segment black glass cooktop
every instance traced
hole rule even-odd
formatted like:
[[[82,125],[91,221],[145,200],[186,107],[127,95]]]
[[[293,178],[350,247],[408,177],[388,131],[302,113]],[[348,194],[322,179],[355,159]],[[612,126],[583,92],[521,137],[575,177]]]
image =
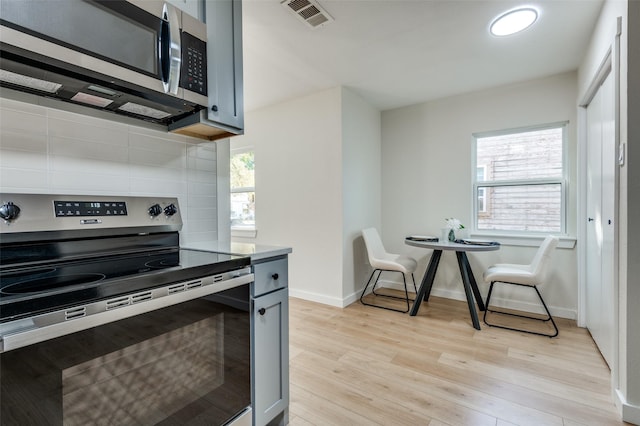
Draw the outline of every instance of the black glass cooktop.
[[[204,251],[183,249],[172,249],[163,251],[151,251],[142,253],[108,256],[89,260],[67,261],[63,263],[42,265],[37,267],[24,267],[0,270],[0,323],[40,313],[156,287],[218,274],[250,265],[250,258]]]

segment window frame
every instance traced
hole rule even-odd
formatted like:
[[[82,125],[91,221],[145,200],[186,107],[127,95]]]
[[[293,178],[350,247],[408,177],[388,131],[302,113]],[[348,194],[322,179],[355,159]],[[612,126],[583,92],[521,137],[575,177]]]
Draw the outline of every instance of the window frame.
[[[472,160],[472,183],[471,187],[472,207],[472,227],[471,232],[478,235],[497,235],[531,237],[539,237],[543,235],[552,234],[568,237],[567,231],[568,191],[568,130],[569,120],[550,123],[476,133],[472,133],[472,148],[471,152]],[[520,179],[489,181],[478,181],[477,171],[479,167],[487,165],[477,165],[477,140],[483,138],[537,131],[547,130],[550,129],[562,129],[562,176],[537,179]],[[544,185],[546,184],[560,185],[560,232],[544,231],[531,231],[496,229],[478,229],[478,218],[479,214],[478,207],[478,190],[482,188],[497,187]],[[485,208],[487,202],[485,198]]]
[[[234,225],[230,224],[230,227],[232,236],[250,237],[254,237],[257,229],[255,223],[256,212],[254,210],[254,225]],[[230,181],[229,186],[229,199],[231,204],[231,197],[233,194],[250,193],[254,193],[254,204],[256,195],[255,186],[255,165],[254,168],[254,186],[233,188]],[[254,165],[255,163],[255,150],[251,147],[241,147],[243,148],[232,149],[230,150],[229,163],[230,164],[233,157],[240,154],[252,152],[254,157]],[[231,221],[231,214],[228,219]]]
[[[475,198],[477,203],[481,197],[483,200],[483,210],[477,210],[478,214],[487,212],[487,193],[486,188],[477,188],[473,193],[478,194]],[[477,183],[478,174],[480,167],[482,170],[483,179],[482,182],[486,181],[487,171],[487,166],[483,164],[484,165],[476,165],[475,170],[476,168],[476,174],[475,179]],[[480,190],[482,190],[482,196],[478,195]],[[476,205],[476,210],[478,207]]]

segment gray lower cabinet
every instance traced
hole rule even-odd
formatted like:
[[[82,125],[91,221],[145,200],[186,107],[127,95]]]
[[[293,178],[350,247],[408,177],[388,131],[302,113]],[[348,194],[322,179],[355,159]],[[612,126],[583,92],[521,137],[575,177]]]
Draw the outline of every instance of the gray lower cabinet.
[[[259,426],[270,424],[284,425],[288,422],[289,384],[288,292],[288,268],[287,257],[276,260],[259,263],[254,265],[255,282],[253,287],[252,352],[253,407],[254,425]]]

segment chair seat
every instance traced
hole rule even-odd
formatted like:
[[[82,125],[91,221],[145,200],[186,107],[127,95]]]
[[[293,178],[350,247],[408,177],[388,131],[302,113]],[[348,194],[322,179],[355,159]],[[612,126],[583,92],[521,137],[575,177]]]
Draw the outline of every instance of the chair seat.
[[[527,265],[499,264],[490,267],[484,272],[483,277],[486,282],[507,282],[516,283],[529,286],[535,286],[539,284],[538,277],[529,269]]]
[[[416,270],[417,266],[417,261],[410,257],[404,255],[386,254],[384,257],[375,259],[370,262],[372,267],[378,269],[402,272],[405,273],[412,273]]]

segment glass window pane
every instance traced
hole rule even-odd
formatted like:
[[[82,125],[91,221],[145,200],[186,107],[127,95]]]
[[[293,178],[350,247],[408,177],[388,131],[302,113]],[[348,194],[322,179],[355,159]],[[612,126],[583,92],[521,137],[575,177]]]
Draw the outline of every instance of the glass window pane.
[[[524,185],[485,187],[479,187],[477,197],[484,196],[484,211],[478,209],[477,218],[477,226],[479,230],[531,231],[536,232],[561,232],[562,202],[562,191],[561,184],[547,184],[543,185]]]
[[[231,227],[236,229],[241,228],[255,228],[255,172],[254,151],[243,151],[231,155],[230,162],[230,184],[231,188],[230,205],[230,213]]]
[[[255,227],[255,192],[241,192],[239,193],[232,193],[230,206],[231,214],[231,226],[233,227],[244,226]]]
[[[247,152],[242,152],[231,156],[230,167],[230,181],[231,189],[240,188],[253,188],[255,185],[255,169],[254,154],[252,150]]]
[[[484,178],[488,181],[495,181],[563,177],[563,127],[556,128],[523,132],[504,135],[477,138],[477,155],[476,164],[486,166]]]

